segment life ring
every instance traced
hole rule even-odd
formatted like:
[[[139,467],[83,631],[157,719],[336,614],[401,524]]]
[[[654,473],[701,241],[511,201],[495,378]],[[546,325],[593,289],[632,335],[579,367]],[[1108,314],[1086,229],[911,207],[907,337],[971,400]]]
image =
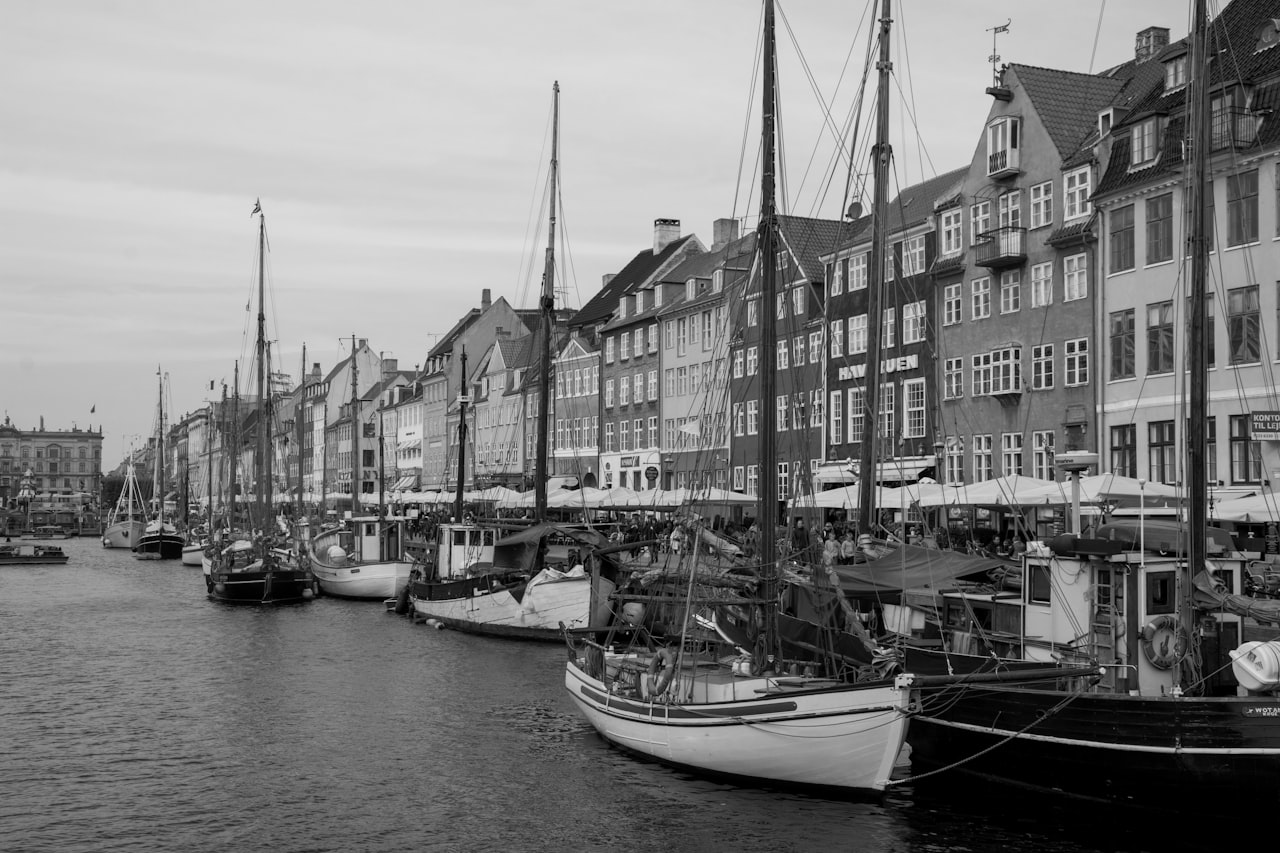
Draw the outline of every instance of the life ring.
[[[1169,670],[1186,655],[1189,645],[1189,636],[1187,630],[1181,625],[1176,616],[1164,615],[1155,618],[1146,624],[1142,631],[1142,649],[1149,662],[1154,666],[1163,670]]]
[[[676,668],[676,650],[670,647],[663,647],[656,652],[649,665],[648,670],[649,679],[651,686],[650,697],[657,697],[666,692],[672,682]]]

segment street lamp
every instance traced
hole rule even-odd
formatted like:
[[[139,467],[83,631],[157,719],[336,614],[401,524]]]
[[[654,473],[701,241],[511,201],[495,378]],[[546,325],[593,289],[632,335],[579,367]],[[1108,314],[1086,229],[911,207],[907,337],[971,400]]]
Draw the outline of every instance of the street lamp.
[[[1083,472],[1098,462],[1098,455],[1094,453],[1081,451],[1074,451],[1058,454],[1055,458],[1054,463],[1055,467],[1069,474],[1072,480],[1072,527],[1071,532],[1078,536],[1081,532],[1080,519],[1080,477]]]

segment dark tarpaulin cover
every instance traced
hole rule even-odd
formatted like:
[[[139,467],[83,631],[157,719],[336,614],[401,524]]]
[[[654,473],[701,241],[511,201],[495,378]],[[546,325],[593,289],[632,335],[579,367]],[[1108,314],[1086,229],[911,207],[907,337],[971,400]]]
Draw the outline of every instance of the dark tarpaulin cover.
[[[937,589],[959,578],[973,576],[977,579],[985,579],[988,571],[1008,565],[1000,559],[981,557],[948,550],[936,550],[905,544],[885,556],[868,562],[833,567],[840,581],[840,587],[846,594],[899,593],[904,590],[925,587]]]
[[[544,536],[555,535],[566,536],[580,543],[598,548],[608,546],[608,538],[595,531],[569,527],[548,522],[542,522],[504,537],[495,543],[495,547],[506,547],[527,544],[537,544]]]

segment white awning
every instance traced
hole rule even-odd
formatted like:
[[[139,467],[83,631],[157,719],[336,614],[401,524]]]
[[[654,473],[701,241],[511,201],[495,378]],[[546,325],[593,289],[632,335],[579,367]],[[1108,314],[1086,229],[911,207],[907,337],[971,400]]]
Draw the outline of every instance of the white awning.
[[[880,461],[876,467],[876,483],[908,483],[918,481],[922,472],[935,467],[938,460],[933,456],[919,456],[915,457],[897,457]],[[823,484],[850,484],[858,481],[859,462],[855,460],[845,460],[837,462],[828,462],[820,464],[815,480]]]

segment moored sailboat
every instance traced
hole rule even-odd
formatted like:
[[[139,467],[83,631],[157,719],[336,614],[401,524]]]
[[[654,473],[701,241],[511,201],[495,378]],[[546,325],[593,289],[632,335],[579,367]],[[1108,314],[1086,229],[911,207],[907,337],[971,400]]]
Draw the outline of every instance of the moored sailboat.
[[[874,793],[887,787],[907,730],[910,675],[887,678],[873,666],[872,651],[861,637],[815,627],[800,641],[785,642],[776,536],[777,481],[767,474],[759,480],[760,564],[758,573],[745,576],[734,568],[734,549],[699,530],[696,547],[683,548],[683,538],[673,539],[673,552],[682,572],[653,589],[628,589],[616,621],[601,641],[587,637],[573,643],[564,684],[577,708],[603,737],[618,747],[695,771],[758,782],[781,783]],[[773,306],[776,289],[777,226],[774,196],[775,47],[773,1],[765,0],[763,48],[763,141],[761,205],[757,242],[761,305]],[[773,407],[760,406],[760,470],[774,472],[777,458]],[[773,399],[775,366],[767,357],[760,362],[760,395],[765,402]],[[760,323],[760,351],[772,353],[777,337],[773,322]],[[888,2],[881,23],[882,57],[888,49]],[[718,559],[706,555],[708,548],[723,555]]]
[[[165,518],[165,444],[164,377],[158,370],[159,392],[157,415],[155,474],[152,499],[156,506],[156,515],[146,522],[132,549],[135,557],[139,559],[180,559],[185,541],[174,525]]]
[[[250,510],[252,533],[241,535],[231,532],[225,538],[215,531],[205,582],[209,597],[217,601],[235,604],[274,604],[309,600],[314,596],[313,578],[307,567],[299,564],[299,558],[287,545],[286,538],[277,531],[277,522],[271,509],[270,438],[271,416],[265,379],[267,355],[264,306],[266,238],[264,213],[257,204],[253,212],[259,215],[258,260],[258,304],[256,352],[257,382],[257,425],[252,482],[254,502]],[[230,505],[235,501],[234,470],[238,448],[238,439],[233,445]]]
[[[137,542],[145,526],[145,505],[137,479],[132,450],[131,449],[126,467],[124,484],[116,505],[110,512],[102,538],[102,545],[106,548],[123,548],[132,549]]]
[[[555,256],[559,113],[559,83],[554,86],[550,188],[549,232],[540,302],[541,322],[537,335],[538,363],[536,375],[538,383],[534,526],[522,531],[466,522],[463,515],[468,396],[465,350],[461,354],[462,392],[460,396],[458,478],[453,522],[438,525],[434,557],[424,576],[410,583],[409,594],[415,615],[455,629],[494,636],[559,642],[563,627],[584,627],[590,623],[593,591],[589,576],[572,554],[579,548],[550,545],[550,537],[566,538],[585,548],[605,545],[605,537],[595,532],[547,524],[548,447],[555,317]]]

